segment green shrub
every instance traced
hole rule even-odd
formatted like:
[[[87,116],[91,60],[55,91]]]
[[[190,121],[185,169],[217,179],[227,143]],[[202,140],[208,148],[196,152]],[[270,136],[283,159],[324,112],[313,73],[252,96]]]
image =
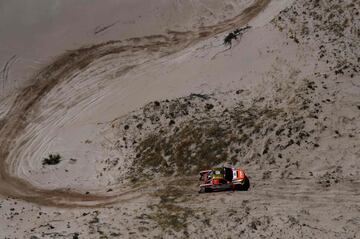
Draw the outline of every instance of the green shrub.
[[[55,165],[59,163],[60,163],[61,160],[61,156],[58,154],[48,154],[50,155],[46,158],[44,158],[42,164],[45,165]]]

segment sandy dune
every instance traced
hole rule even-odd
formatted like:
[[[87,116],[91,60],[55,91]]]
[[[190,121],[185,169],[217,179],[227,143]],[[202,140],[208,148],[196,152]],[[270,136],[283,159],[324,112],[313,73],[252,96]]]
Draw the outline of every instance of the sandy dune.
[[[111,40],[124,40],[130,38],[164,34],[167,30],[180,31],[194,30],[201,26],[213,25],[221,21],[235,17],[245,8],[251,4],[252,0],[234,0],[223,2],[213,0],[203,1],[154,1],[150,3],[143,3],[143,0],[124,0],[120,1],[110,0],[105,4],[101,1],[63,1],[51,2],[44,0],[31,0],[26,2],[2,1],[0,11],[0,19],[1,23],[0,34],[0,61],[9,73],[2,82],[1,96],[8,96],[13,90],[22,86],[33,78],[34,73],[47,65],[57,56],[68,50]]]
[[[103,3],[96,1],[89,3],[64,1],[60,6],[38,1],[24,9],[23,18],[14,18],[7,13],[19,8],[15,3],[0,3],[3,23],[14,22],[15,33],[8,27],[2,29],[0,59],[3,64],[2,78],[0,172],[0,209],[5,216],[1,219],[1,236],[22,239],[25,235],[34,238],[202,238],[223,236],[227,237],[274,238],[359,238],[360,212],[360,173],[358,136],[360,125],[357,120],[360,110],[358,65],[360,50],[357,45],[359,20],[358,3],[350,1],[275,1],[260,0],[246,1],[157,1],[151,6],[139,0]],[[216,165],[233,165],[243,167],[250,177],[251,187],[250,192],[232,192],[198,195],[196,174],[199,170]],[[222,44],[226,33],[244,25],[252,26],[229,47]],[[43,165],[43,159],[51,153],[60,153],[61,161],[56,165]],[[27,16],[33,33],[24,25]],[[33,47],[24,47],[24,41]],[[39,14],[44,7],[46,13]]]
[[[23,133],[22,138],[18,139],[15,145],[7,138],[8,146],[24,148],[26,150],[9,150],[4,142],[2,150],[5,158],[8,153],[8,167],[19,175],[26,174],[34,175],[36,183],[37,174],[41,174],[38,180],[42,181],[44,176],[51,181],[45,183],[38,183],[38,187],[49,185],[50,189],[58,188],[56,194],[60,194],[63,190],[66,198],[68,187],[72,187],[71,183],[76,184],[79,179],[78,187],[87,190],[98,188],[94,172],[96,169],[94,165],[101,158],[108,157],[101,149],[90,146],[92,150],[83,148],[81,157],[85,157],[86,161],[81,164],[79,168],[88,167],[80,179],[68,177],[69,183],[64,178],[64,171],[57,175],[52,172],[48,172],[52,176],[43,173],[41,162],[37,160],[33,163],[29,160],[20,160],[18,159],[45,157],[48,152],[54,150],[47,148],[52,145],[53,133],[58,134],[55,129],[61,129],[61,132],[67,132],[65,124],[70,124],[71,135],[69,141],[64,137],[60,136],[56,139],[70,143],[71,147],[67,145],[61,145],[66,148],[60,152],[68,157],[79,157],[73,154],[72,148],[76,149],[78,155],[79,147],[73,144],[75,139],[76,143],[82,145],[86,139],[82,140],[76,137],[86,137],[94,132],[94,126],[82,123],[80,127],[76,125],[76,121],[90,104],[107,96],[108,92],[101,94],[101,88],[111,87],[116,92],[113,84],[104,82],[109,77],[114,78],[122,75],[138,65],[144,64],[144,62],[164,56],[180,50],[189,45],[219,31],[237,24],[244,24],[253,18],[266,5],[267,1],[260,1],[245,9],[243,13],[234,18],[210,27],[203,26],[196,32],[184,32],[168,31],[169,36],[155,36],[145,37],[145,42],[138,38],[130,39],[133,45],[124,44],[119,41],[96,45],[63,55],[53,64],[44,69],[37,77],[36,85],[24,89],[16,99],[18,101],[23,99],[25,103],[17,102],[7,114],[4,121],[13,125],[3,127],[3,136],[17,135],[20,130],[31,131]],[[21,186],[21,194],[26,193],[25,186],[35,193],[40,189],[31,189],[27,182],[12,177],[4,171],[3,179],[13,185],[7,188],[13,187],[18,181]],[[18,118],[19,113],[27,115],[33,120],[26,119],[18,121],[13,119]],[[119,59],[119,54],[127,55],[126,61]],[[89,66],[84,72],[78,73],[78,68],[82,69]],[[41,111],[40,115],[34,112],[38,107]],[[110,65],[116,72],[107,69]],[[96,187],[88,189],[87,184]],[[35,197],[37,202],[40,196],[30,195]],[[79,199],[82,200],[82,194],[78,194]],[[149,56],[144,56],[145,52],[149,52]],[[123,81],[121,87],[127,86]],[[105,105],[113,102],[105,101]],[[86,132],[85,135],[77,132]],[[64,81],[66,86],[61,86]],[[45,119],[48,123],[41,122]],[[65,182],[64,186],[59,184]],[[77,199],[72,197],[71,201]],[[81,89],[81,94],[77,93]],[[63,117],[65,112],[67,116]]]

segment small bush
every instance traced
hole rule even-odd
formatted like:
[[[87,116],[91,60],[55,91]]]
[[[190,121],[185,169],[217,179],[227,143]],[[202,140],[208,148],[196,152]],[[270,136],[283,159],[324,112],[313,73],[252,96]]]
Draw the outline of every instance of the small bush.
[[[50,155],[46,158],[44,158],[42,164],[45,165],[55,165],[59,163],[60,163],[61,157],[59,154],[48,154]]]

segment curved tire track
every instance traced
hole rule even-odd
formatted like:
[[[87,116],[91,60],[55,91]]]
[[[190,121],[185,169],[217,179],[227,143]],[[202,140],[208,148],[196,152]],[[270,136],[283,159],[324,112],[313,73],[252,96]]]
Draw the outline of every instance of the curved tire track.
[[[111,41],[67,52],[59,57],[52,63],[39,72],[33,79],[34,84],[22,90],[17,97],[12,107],[7,114],[0,122],[0,181],[0,192],[3,196],[12,197],[43,205],[62,207],[82,207],[100,206],[105,204],[112,203],[125,198],[125,196],[140,189],[138,188],[134,189],[109,196],[101,195],[87,195],[62,189],[47,190],[38,188],[30,182],[11,174],[9,168],[10,162],[7,161],[9,154],[13,149],[14,142],[23,132],[31,121],[32,122],[34,113],[38,110],[39,104],[45,95],[53,89],[58,84],[67,79],[75,72],[84,70],[87,66],[95,60],[112,54],[142,52],[145,54],[154,54],[155,59],[177,52],[187,47],[205,39],[238,26],[244,25],[261,12],[268,4],[271,0],[256,0],[251,6],[246,9],[239,15],[232,19],[226,20],[213,26],[202,27],[195,31],[180,32],[172,31],[168,31],[166,35],[161,35],[149,36],[141,39],[137,38],[128,39],[126,42],[118,41]]]

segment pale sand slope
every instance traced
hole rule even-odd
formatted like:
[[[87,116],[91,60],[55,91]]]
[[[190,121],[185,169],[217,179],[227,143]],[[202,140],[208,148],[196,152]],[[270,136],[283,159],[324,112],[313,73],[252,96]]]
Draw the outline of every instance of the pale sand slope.
[[[95,58],[88,67],[80,72],[70,70],[78,65],[65,57],[58,60],[64,62],[65,66],[70,68],[63,70],[68,78],[58,69],[59,62],[44,73],[44,78],[40,80],[52,84],[56,81],[63,82],[54,87],[50,93],[44,96],[37,106],[40,111],[35,113],[31,108],[26,115],[33,118],[23,133],[22,137],[18,138],[15,144],[8,144],[13,149],[9,152],[8,163],[11,171],[22,178],[30,177],[28,181],[40,187],[54,188],[68,190],[68,188],[77,189],[83,191],[96,189],[105,184],[101,180],[97,180],[95,172],[99,169],[99,158],[104,159],[109,155],[102,148],[101,144],[87,145],[84,142],[99,134],[98,122],[93,122],[94,116],[85,124],[78,125],[75,120],[82,117],[87,117],[89,106],[103,101],[110,108],[114,102],[119,102],[120,98],[116,99],[110,98],[109,89],[113,92],[123,91],[127,85],[127,79],[120,77],[143,63],[177,51],[190,44],[205,38],[210,34],[214,34],[237,24],[241,25],[247,22],[259,13],[266,4],[266,1],[255,1],[252,7],[246,8],[236,17],[208,27],[199,27],[199,31],[189,32],[178,32],[172,31],[163,36],[150,36],[143,39],[135,38],[130,39],[125,42],[111,42],[102,46],[97,54],[97,47],[89,48],[94,56],[85,56],[85,60]],[[80,164],[76,164],[80,172],[69,177],[66,170],[48,171],[43,169],[41,160],[35,159],[45,157],[55,150],[60,150],[67,162],[71,162],[71,158],[80,159]],[[134,101],[133,108],[107,115],[107,120],[111,120],[116,116],[126,113],[140,106],[137,101]],[[63,149],[55,148],[48,148],[58,144],[57,140],[70,143],[71,147],[64,144]],[[4,174],[3,178],[11,184],[19,183],[8,174]],[[96,59],[96,55],[109,50],[115,53]],[[19,111],[16,107],[25,107],[22,103],[18,103],[8,115],[12,115]],[[5,131],[13,128],[24,127],[11,120],[7,121],[18,125],[4,127]],[[69,139],[57,134],[72,131]],[[49,180],[46,184],[38,182],[44,179]],[[31,89],[27,94],[37,95]],[[55,79],[49,78],[48,74],[54,75]],[[3,153],[7,154],[7,150],[4,146]],[[28,100],[29,95],[21,98]],[[5,191],[10,187],[3,186]],[[56,76],[58,70],[61,77]],[[95,115],[103,114],[95,111]],[[27,195],[26,191],[19,193]],[[76,125],[77,131],[72,129]],[[7,135],[14,134],[8,131]],[[25,185],[27,182],[18,182]],[[166,88],[161,92],[167,92]],[[142,104],[147,101],[143,99]]]
[[[117,179],[127,170],[127,156],[133,153],[126,150],[113,150],[116,141],[129,134],[124,131],[124,125],[129,124],[132,130],[139,122],[133,115],[141,117],[144,111],[141,107],[150,102],[186,96],[192,93],[214,94],[214,111],[222,111],[221,104],[229,108],[240,100],[247,108],[256,102],[257,107],[278,108],[290,115],[301,117],[299,125],[283,122],[282,118],[266,121],[246,151],[246,155],[238,157],[238,164],[246,169],[251,179],[252,187],[250,192],[223,193],[198,196],[192,180],[188,181],[190,188],[176,188],[182,185],[179,181],[166,186],[164,190],[158,185],[166,181],[160,178],[149,187],[116,197],[119,203],[107,208],[85,209],[61,209],[36,206],[12,199],[1,202],[4,217],[1,230],[5,236],[22,238],[24,234],[47,238],[76,238],[77,233],[83,238],[191,237],[215,237],[220,234],[225,237],[332,238],[358,238],[360,208],[359,201],[359,183],[358,136],[360,125],[355,119],[359,117],[358,74],[352,71],[352,66],[344,68],[345,74],[333,73],[343,66],[335,66],[333,53],[320,57],[319,47],[332,51],[337,42],[330,44],[325,44],[315,38],[314,34],[336,34],[327,29],[320,31],[311,29],[306,31],[301,24],[310,19],[306,12],[328,13],[326,4],[317,5],[300,1],[270,24],[265,24],[287,1],[272,1],[264,13],[251,22],[257,27],[249,30],[229,51],[221,45],[224,34],[217,35],[187,48],[175,54],[158,59],[158,53],[146,54],[141,51],[128,55],[110,55],[93,62],[84,69],[69,76],[70,80],[61,82],[43,98],[34,120],[26,129],[9,155],[13,173],[42,188],[70,188],[74,190],[105,193],[109,188],[113,189],[108,194],[120,194],[126,192]],[[65,159],[55,167],[42,167],[40,159],[50,152],[59,152]],[[309,135],[297,145],[292,138],[300,125]],[[129,136],[141,140],[157,128],[156,123],[139,135]],[[350,58],[342,48],[345,59],[352,63],[359,51],[353,47]],[[195,109],[202,107],[203,101],[191,100]],[[118,156],[120,165],[111,168],[112,160]],[[351,43],[354,35],[349,31],[345,37]],[[167,123],[160,114],[162,127],[166,129]],[[181,116],[175,121],[186,121],[186,116]],[[67,207],[71,207],[71,200],[65,200]],[[123,166],[123,171],[116,170],[118,166]],[[352,19],[353,23],[359,24],[358,19]],[[77,158],[75,164],[69,158]],[[240,95],[234,92],[242,89]],[[268,146],[270,153],[264,152]]]
[[[253,1],[249,0],[230,0],[225,2],[212,0],[202,1],[192,1],[188,0],[182,1],[157,1],[145,2],[141,0],[108,0],[105,5],[103,1],[89,1],[85,0],[75,1],[60,1],[31,0],[27,1],[1,1],[0,6],[0,71],[6,70],[6,74],[0,74],[1,97],[9,95],[13,90],[22,86],[39,70],[55,57],[67,50],[75,49],[85,45],[112,40],[121,40],[133,37],[139,37],[149,35],[162,34],[168,30],[186,31],[196,29],[200,26],[207,26],[223,20],[232,18]]]

